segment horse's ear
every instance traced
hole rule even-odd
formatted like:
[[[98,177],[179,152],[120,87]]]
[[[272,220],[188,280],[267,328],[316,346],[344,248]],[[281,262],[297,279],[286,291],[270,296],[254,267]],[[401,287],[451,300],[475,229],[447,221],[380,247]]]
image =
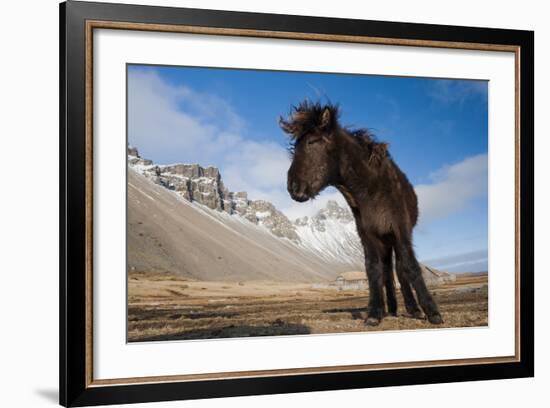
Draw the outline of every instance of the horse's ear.
[[[327,107],[326,107],[323,112],[321,116],[321,123],[320,127],[323,129],[329,129],[332,127],[333,121],[333,112]]]

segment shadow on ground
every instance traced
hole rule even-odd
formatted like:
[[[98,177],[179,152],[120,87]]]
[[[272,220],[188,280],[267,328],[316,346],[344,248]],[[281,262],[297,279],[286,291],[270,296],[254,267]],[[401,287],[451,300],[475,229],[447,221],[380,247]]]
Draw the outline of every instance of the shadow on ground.
[[[366,307],[361,307],[359,308],[339,308],[329,309],[323,310],[323,313],[349,313],[351,314],[351,318],[355,320],[362,320],[366,319],[368,308]]]
[[[298,324],[290,324],[278,319],[268,325],[257,326],[247,325],[230,325],[222,327],[207,329],[197,329],[173,333],[165,335],[152,336],[139,339],[137,342],[150,341],[184,340],[195,339],[229,338],[236,337],[250,337],[265,336],[284,335],[311,334],[310,328],[304,325]]]

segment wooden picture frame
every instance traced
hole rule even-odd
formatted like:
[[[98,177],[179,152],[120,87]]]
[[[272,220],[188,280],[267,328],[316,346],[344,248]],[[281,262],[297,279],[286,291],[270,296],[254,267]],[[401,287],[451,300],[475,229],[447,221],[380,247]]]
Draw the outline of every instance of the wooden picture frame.
[[[60,403],[65,406],[79,406],[313,391],[527,377],[534,376],[534,54],[534,32],[526,31],[280,15],[69,1],[60,5],[60,311]],[[93,32],[102,28],[125,30],[250,37],[365,44],[511,52],[515,54],[515,172],[516,244],[515,285],[515,354],[509,356],[380,364],[315,367],[257,371],[97,380],[93,374],[93,239],[93,157]]]

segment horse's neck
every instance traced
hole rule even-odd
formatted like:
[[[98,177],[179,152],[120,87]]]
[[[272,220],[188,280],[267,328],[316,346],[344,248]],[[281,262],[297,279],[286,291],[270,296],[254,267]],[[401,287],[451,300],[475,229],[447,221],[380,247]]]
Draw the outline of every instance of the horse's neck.
[[[340,162],[344,165],[340,167],[340,178],[339,183],[349,194],[353,194],[357,187],[361,187],[366,178],[368,157],[364,157],[362,153],[364,149],[360,142],[356,140],[351,136],[346,134],[344,138],[341,139],[342,144],[340,147]]]
[[[351,209],[356,209],[358,208],[358,204],[356,199],[354,195],[347,187],[342,184],[337,184],[336,187],[342,194],[346,200]]]
[[[370,152],[366,150],[364,145],[347,134],[343,141],[340,152],[343,165],[340,169],[340,176],[336,187],[345,197],[351,207],[365,200],[369,194],[373,193],[373,186],[379,181],[374,179],[380,177],[383,172],[373,172],[371,167],[373,164],[369,164]]]

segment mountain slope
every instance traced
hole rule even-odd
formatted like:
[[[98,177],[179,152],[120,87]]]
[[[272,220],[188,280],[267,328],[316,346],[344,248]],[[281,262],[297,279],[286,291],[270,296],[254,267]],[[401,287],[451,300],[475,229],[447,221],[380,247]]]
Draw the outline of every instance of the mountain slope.
[[[128,175],[128,267],[133,270],[162,271],[176,272],[192,279],[229,281],[252,280],[266,280],[296,282],[315,282],[333,280],[337,274],[348,269],[345,265],[329,263],[285,239],[278,238],[262,226],[253,224],[242,217],[230,215],[224,212],[218,212],[188,201],[162,186],[156,184],[129,167]]]
[[[329,263],[341,263],[347,265],[348,270],[359,270],[364,269],[364,263],[363,248],[357,233],[355,222],[350,210],[347,208],[340,207],[336,201],[328,201],[326,207],[317,212],[314,216],[298,218],[295,222],[296,232],[300,240],[298,245],[314,254]]]

